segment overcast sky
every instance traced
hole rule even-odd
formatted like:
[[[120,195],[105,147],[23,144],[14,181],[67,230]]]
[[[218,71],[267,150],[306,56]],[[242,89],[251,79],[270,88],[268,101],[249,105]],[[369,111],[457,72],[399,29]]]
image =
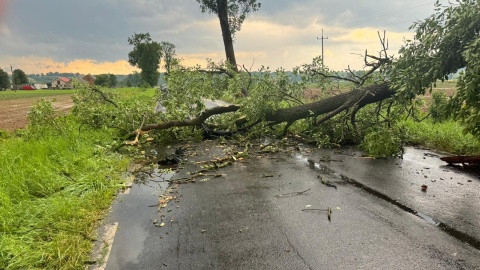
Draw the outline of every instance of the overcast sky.
[[[219,23],[215,16],[201,13],[196,0],[0,0],[0,68],[10,71],[10,64],[29,73],[45,73],[49,71],[89,73],[94,74],[104,73],[127,74],[135,70],[126,60],[133,47],[128,45],[127,38],[136,33],[149,32],[155,41],[168,41],[176,45],[177,53],[185,65],[206,64],[206,57],[218,61],[225,59]],[[407,29],[414,22],[425,18],[434,12],[434,0],[339,0],[334,1],[320,0],[258,0],[262,5],[259,11],[250,15],[237,35],[235,45],[237,62],[255,70],[263,65],[274,69],[281,67],[290,70],[294,67],[311,61],[313,57],[321,55],[321,32],[324,28],[324,52],[325,64],[334,70],[342,70],[348,67],[359,69],[363,67],[363,59],[357,55],[368,49],[373,54],[379,50],[377,31],[387,30],[391,54],[396,54],[404,38],[411,38],[412,32]]]

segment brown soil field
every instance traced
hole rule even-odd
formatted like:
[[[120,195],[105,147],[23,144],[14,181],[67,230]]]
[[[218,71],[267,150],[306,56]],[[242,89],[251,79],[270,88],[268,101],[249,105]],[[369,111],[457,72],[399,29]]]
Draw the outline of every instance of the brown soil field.
[[[36,102],[42,99],[40,96],[35,98],[26,98],[2,101],[0,101],[0,130],[4,130],[11,131],[22,128],[26,128],[28,121],[27,116],[29,111]],[[65,112],[73,107],[73,102],[71,96],[67,95],[59,95],[57,96],[50,96],[44,99],[52,102],[56,111],[61,112]]]

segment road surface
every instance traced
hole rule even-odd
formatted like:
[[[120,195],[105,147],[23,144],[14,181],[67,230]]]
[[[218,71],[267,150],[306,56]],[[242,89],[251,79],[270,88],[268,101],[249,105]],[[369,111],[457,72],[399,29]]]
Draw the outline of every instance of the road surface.
[[[187,151],[187,164],[182,165],[177,174],[155,174],[144,179],[143,183],[134,185],[128,194],[119,196],[106,223],[118,225],[105,269],[480,269],[480,207],[480,182],[477,176],[467,174],[441,164],[434,152],[409,147],[403,159],[375,160],[361,157],[360,153],[350,149],[334,150],[312,150],[292,145],[280,153],[257,153],[251,148],[249,158],[218,170],[219,177],[197,178],[195,183],[169,185],[165,180],[189,177],[188,172],[199,171],[199,166],[194,162],[224,156],[230,146],[215,145],[211,142],[204,142]],[[424,183],[429,187],[425,193],[419,189]]]

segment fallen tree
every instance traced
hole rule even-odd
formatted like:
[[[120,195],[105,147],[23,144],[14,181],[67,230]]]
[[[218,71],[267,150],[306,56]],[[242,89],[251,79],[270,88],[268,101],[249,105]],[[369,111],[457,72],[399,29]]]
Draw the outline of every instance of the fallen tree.
[[[376,85],[371,85],[348,92],[343,93],[314,102],[276,110],[265,115],[265,121],[271,125],[274,125],[286,122],[285,132],[293,122],[298,120],[327,114],[317,122],[318,125],[326,121],[336,115],[354,106],[357,111],[367,105],[387,99],[393,96],[395,92],[389,88],[387,83]],[[215,107],[204,110],[201,114],[194,118],[185,120],[175,120],[154,124],[143,125],[137,130],[135,134],[156,130],[168,129],[174,127],[201,126],[210,116],[238,111],[242,107],[237,105]],[[257,119],[254,123],[258,123]],[[129,135],[134,137],[134,134]]]
[[[253,85],[253,89],[247,89],[253,96],[245,102],[258,103],[254,105],[246,103],[251,107],[265,107],[253,115],[243,111],[244,106],[236,105],[210,108],[200,112],[196,116],[183,120],[176,119],[153,124],[141,125],[135,133],[131,133],[130,137],[147,131],[168,129],[173,127],[200,126],[204,125],[210,116],[240,111],[242,119],[247,114],[248,121],[236,121],[237,131],[245,131],[263,121],[269,126],[286,123],[282,133],[285,134],[293,123],[301,119],[322,117],[314,122],[317,126],[345,111],[351,111],[351,124],[355,127],[355,117],[357,112],[367,105],[382,101],[392,97],[396,92],[389,87],[388,82],[384,81],[382,76],[376,81],[367,85],[366,81],[370,79],[375,72],[385,65],[391,63],[391,58],[387,56],[387,40],[379,35],[382,48],[378,56],[370,55],[365,51],[364,61],[369,70],[360,75],[348,69],[349,76],[345,77],[329,71],[324,67],[319,58],[315,59],[312,64],[304,65],[299,73],[312,78],[327,80],[331,82],[346,81],[352,86],[353,90],[328,97],[309,103],[302,103],[305,88],[299,87],[287,77],[277,74],[278,78],[272,80],[269,76],[267,82],[258,79]],[[192,92],[188,95],[184,94],[190,90],[196,91],[203,86],[192,83],[199,81],[203,82],[207,80],[211,82],[218,80],[224,82],[223,87],[227,88],[232,84],[243,79],[244,84],[238,87],[252,86],[252,74],[245,67],[243,73],[237,73],[226,67],[209,64],[210,70],[193,70],[189,75],[189,70],[182,67],[178,74],[173,73],[169,79],[170,88],[169,93],[173,95],[164,99],[165,106],[169,106],[169,99],[178,99],[175,109],[181,108],[179,102],[186,102],[190,99],[192,104],[198,104],[199,100],[191,99],[192,96],[203,95],[209,91],[199,92]],[[285,107],[278,107],[279,102],[293,101],[296,105],[289,105]],[[190,74],[193,78],[185,80]],[[219,128],[217,124],[210,127]],[[222,87],[221,83],[218,87]]]

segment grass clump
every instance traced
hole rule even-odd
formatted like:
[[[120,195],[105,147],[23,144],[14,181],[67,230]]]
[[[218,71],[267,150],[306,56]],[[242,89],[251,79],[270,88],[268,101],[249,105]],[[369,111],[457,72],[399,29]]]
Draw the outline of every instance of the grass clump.
[[[121,174],[127,169],[128,160],[120,155],[110,151],[111,133],[108,129],[90,129],[79,124],[72,115],[45,122],[41,125],[33,123],[19,135],[0,140],[0,269],[83,269],[91,249],[97,223],[110,205],[118,188],[122,186]],[[43,117],[50,114],[48,106],[44,104],[36,107],[36,114],[31,114],[32,120],[39,115]]]

